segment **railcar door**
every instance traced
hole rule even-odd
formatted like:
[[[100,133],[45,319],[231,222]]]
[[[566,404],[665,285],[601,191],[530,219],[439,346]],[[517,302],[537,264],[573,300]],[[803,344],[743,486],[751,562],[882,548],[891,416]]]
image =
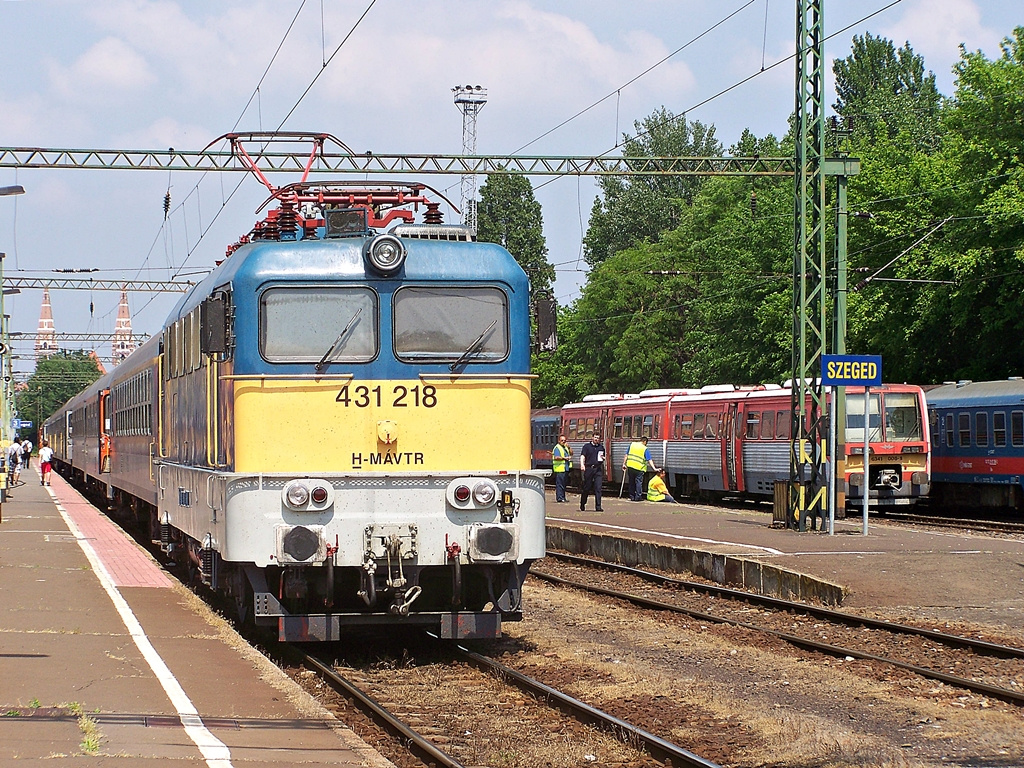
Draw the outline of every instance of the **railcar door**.
[[[613,480],[612,471],[612,439],[610,426],[609,409],[605,408],[601,410],[600,417],[596,427],[601,432],[601,442],[604,452],[604,480],[609,482]]]
[[[111,440],[110,436],[111,428],[110,405],[110,389],[101,391],[99,398],[99,473],[111,473]]]
[[[72,411],[69,410],[65,412],[65,458],[67,463],[72,463],[73,457],[73,438]]]
[[[722,449],[725,474],[724,480],[727,488],[731,491],[738,491],[738,468],[737,453],[738,447],[737,435],[741,427],[742,422],[737,422],[738,412],[737,403],[733,402],[727,405],[721,432]]]

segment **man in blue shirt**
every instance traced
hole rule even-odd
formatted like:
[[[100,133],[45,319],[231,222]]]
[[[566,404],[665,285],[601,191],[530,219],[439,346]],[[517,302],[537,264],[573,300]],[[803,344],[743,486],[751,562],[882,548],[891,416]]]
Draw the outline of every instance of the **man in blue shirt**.
[[[592,489],[595,497],[595,511],[599,512],[603,511],[601,504],[602,499],[603,465],[606,452],[601,444],[601,435],[595,431],[591,438],[591,442],[584,445],[581,450],[580,461],[580,468],[583,476],[580,505],[580,511],[585,511],[589,493]]]

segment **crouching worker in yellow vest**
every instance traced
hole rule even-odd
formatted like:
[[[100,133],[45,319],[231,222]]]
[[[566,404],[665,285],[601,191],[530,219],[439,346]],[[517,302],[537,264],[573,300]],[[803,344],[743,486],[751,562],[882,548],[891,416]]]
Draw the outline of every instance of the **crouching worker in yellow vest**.
[[[647,493],[647,501],[658,502],[676,503],[676,501],[669,493],[664,480],[665,476],[665,469],[660,469],[655,477],[650,480]]]

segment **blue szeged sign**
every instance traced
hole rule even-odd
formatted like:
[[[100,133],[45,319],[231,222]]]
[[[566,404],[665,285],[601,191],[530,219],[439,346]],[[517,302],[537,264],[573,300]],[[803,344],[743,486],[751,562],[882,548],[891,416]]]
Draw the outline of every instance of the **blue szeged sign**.
[[[821,359],[821,374],[822,384],[826,386],[880,386],[882,382],[882,356],[868,355],[823,355]]]

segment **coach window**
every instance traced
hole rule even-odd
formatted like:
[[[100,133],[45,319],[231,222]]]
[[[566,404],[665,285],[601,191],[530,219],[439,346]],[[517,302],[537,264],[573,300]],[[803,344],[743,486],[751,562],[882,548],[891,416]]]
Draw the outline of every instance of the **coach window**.
[[[783,439],[790,439],[790,411],[776,411],[776,438]]]
[[[947,447],[954,447],[954,417],[951,413],[945,415],[945,441]]]
[[[646,415],[643,416],[641,437],[651,438],[653,435],[652,431],[653,423],[653,415]]]
[[[680,419],[679,439],[689,439],[692,437],[693,427],[693,416],[690,414],[681,414]]]
[[[661,436],[660,414],[655,414],[653,421],[653,428],[652,437],[657,439]]]
[[[576,419],[570,419],[568,423],[568,439],[572,440],[576,439]]]
[[[461,362],[465,364],[494,363],[505,360],[509,353],[508,319],[509,313],[506,294],[497,287],[409,286],[396,291],[393,301],[395,354],[402,361]]]
[[[692,438],[696,440],[704,438],[705,418],[705,413],[694,414],[693,427],[693,433]]]
[[[929,412],[929,419],[932,447],[937,449],[939,446],[939,416],[934,410]]]
[[[376,293],[365,287],[330,288],[319,286],[284,286],[265,289],[260,298],[260,351],[265,360],[278,363],[317,363],[321,361],[367,362],[376,357],[378,349],[378,301]]]
[[[774,419],[775,415],[774,411],[765,411],[762,415],[761,438],[769,440],[773,439],[774,435],[775,427]]]
[[[1005,447],[1006,443],[1006,433],[1005,412],[993,412],[993,445],[996,447]]]
[[[746,416],[746,438],[751,439],[758,439],[760,432],[760,424],[761,416],[760,412],[748,412]]]
[[[970,446],[971,439],[970,428],[970,413],[958,413],[959,429],[959,445],[962,447],[966,447]]]
[[[613,436],[615,438],[621,438],[622,434],[622,426],[623,418],[619,416],[614,417]]]
[[[710,439],[715,439],[718,437],[720,421],[720,414],[716,413],[709,413],[706,417],[705,436]]]
[[[975,429],[976,445],[984,447],[988,445],[988,414],[984,412],[977,412],[975,415]]]
[[[1024,446],[1024,412],[1020,411],[1015,411],[1011,413],[1011,442],[1014,447],[1019,447]]]

